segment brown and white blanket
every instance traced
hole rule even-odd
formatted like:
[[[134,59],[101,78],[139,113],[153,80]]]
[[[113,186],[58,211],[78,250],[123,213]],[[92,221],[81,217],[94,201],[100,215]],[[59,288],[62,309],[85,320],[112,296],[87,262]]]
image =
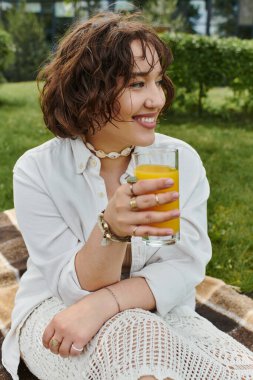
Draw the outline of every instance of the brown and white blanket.
[[[220,329],[230,335],[253,351],[253,299],[241,294],[231,286],[226,285],[223,281],[207,276],[203,282],[197,288],[197,312],[209,320]],[[20,278],[26,269],[27,254],[27,250],[16,222],[15,210],[13,209],[0,213],[0,349],[4,337],[10,325],[10,318],[15,296]],[[28,380],[37,379],[28,370],[22,362],[19,368],[20,380]],[[11,378],[2,365],[0,360],[0,380],[10,380]]]

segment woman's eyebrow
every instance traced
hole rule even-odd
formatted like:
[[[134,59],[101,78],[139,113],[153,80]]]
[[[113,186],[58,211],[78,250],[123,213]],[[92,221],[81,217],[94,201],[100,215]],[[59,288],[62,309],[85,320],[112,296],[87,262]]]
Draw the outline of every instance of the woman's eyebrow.
[[[134,78],[138,76],[143,77],[145,77],[149,75],[150,73],[150,71],[144,72],[139,71],[137,72],[132,72],[131,74],[131,78]],[[163,74],[163,72],[161,71],[156,75],[159,76]]]

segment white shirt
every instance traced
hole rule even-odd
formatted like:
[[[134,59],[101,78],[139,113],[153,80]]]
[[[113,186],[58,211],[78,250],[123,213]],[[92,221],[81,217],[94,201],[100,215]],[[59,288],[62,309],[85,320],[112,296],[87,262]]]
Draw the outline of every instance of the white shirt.
[[[58,138],[53,139],[26,152],[17,162],[14,168],[14,202],[18,223],[29,253],[26,272],[21,279],[12,316],[12,326],[3,343],[3,364],[14,379],[18,379],[17,372],[20,352],[19,352],[17,327],[21,322],[39,303],[48,298],[54,296],[62,300],[66,305],[70,305],[90,293],[80,287],[75,270],[74,262],[76,253],[83,247],[96,223],[98,215],[106,207],[108,202],[104,180],[100,175],[100,160],[90,152],[79,138],[75,140]],[[156,133],[155,144],[164,143],[179,149],[180,197],[181,218],[180,223],[180,241],[175,244],[158,248],[146,246],[139,237],[132,238],[132,263],[129,277],[144,277],[148,284],[155,298],[157,312],[163,317],[176,306],[183,305],[195,306],[195,286],[203,280],[205,273],[205,267],[211,256],[211,245],[207,233],[207,223],[206,206],[209,193],[209,186],[201,160],[195,150],[183,141]],[[126,172],[121,176],[120,183],[125,183],[128,176],[133,174],[133,165],[131,160]],[[136,147],[135,151],[149,149]]]

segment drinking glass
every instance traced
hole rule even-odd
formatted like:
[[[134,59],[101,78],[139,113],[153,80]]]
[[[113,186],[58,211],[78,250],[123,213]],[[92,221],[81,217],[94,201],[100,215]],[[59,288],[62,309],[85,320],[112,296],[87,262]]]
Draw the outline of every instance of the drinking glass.
[[[132,154],[134,165],[134,173],[138,180],[165,178],[171,178],[174,182],[173,186],[166,189],[159,190],[155,192],[157,194],[169,191],[174,191],[179,192],[179,176],[178,157],[179,153],[177,149],[162,145],[151,147],[145,151],[136,152]],[[147,245],[158,247],[163,245],[174,244],[180,239],[180,217],[163,222],[153,223],[149,225],[156,227],[173,229],[173,235],[167,236],[145,236],[143,239]],[[149,210],[160,211],[160,212],[173,210],[174,209],[179,209],[179,199],[176,200],[169,203],[158,205],[149,209]]]

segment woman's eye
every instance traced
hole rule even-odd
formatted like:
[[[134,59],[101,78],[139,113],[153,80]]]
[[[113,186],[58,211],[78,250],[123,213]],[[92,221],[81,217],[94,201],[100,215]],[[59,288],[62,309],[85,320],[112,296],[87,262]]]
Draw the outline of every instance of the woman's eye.
[[[158,86],[162,86],[163,84],[163,79],[160,80],[156,82]]]
[[[145,86],[145,82],[134,82],[130,84],[129,87],[132,88],[136,89],[141,88]],[[156,85],[159,87],[162,87],[163,83],[163,79],[162,79],[158,81],[156,81]]]
[[[132,88],[142,88],[144,86],[144,82],[133,82],[135,83],[131,83],[130,86]]]

